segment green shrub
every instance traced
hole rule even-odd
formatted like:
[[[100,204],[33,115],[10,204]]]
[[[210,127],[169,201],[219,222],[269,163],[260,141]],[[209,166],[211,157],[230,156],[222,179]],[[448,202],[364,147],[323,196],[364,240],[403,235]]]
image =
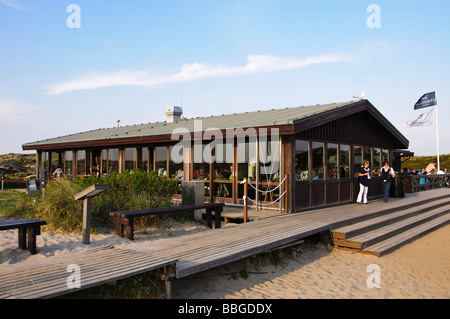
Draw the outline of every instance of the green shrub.
[[[172,197],[177,191],[179,182],[162,176],[158,177],[156,172],[149,173],[136,170],[96,177],[92,176],[85,178],[66,179],[50,182],[45,189],[41,197],[37,199],[31,214],[35,218],[46,220],[49,228],[72,232],[81,231],[82,225],[83,206],[82,201],[75,201],[74,196],[86,188],[94,184],[107,184],[111,187],[105,192],[92,199],[91,208],[91,227],[94,231],[100,227],[112,227],[112,219],[108,214],[113,211],[120,211],[146,209],[170,206]],[[152,218],[147,218],[142,221],[146,223],[152,222]]]

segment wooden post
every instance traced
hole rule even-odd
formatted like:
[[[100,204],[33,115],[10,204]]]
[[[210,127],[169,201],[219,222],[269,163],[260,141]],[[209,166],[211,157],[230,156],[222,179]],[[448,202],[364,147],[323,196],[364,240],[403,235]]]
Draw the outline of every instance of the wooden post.
[[[166,297],[166,299],[171,299],[172,297],[172,287],[171,283],[176,274],[175,265],[175,264],[171,265],[168,265],[164,267],[164,273],[161,278],[165,283]]]
[[[244,205],[244,223],[246,223],[248,218],[248,185],[248,181],[246,178],[244,181],[244,198],[245,196]]]
[[[90,244],[90,228],[91,206],[91,199],[101,193],[109,189],[109,185],[92,185],[92,186],[79,193],[74,196],[75,200],[83,200],[83,225],[82,242],[85,244]]]
[[[288,176],[286,173],[285,178],[285,185],[284,189],[285,193],[284,198],[284,211],[286,215],[288,212],[288,194],[289,196],[288,189],[289,189],[288,186],[289,185],[288,180]]]
[[[82,242],[85,244],[90,244],[90,228],[91,208],[91,197],[86,197],[83,201],[83,227]]]

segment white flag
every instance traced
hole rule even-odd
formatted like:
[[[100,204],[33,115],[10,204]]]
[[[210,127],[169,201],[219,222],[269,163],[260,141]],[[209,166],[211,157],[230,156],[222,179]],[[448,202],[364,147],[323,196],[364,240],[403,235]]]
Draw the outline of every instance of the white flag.
[[[417,127],[430,125],[434,124],[434,108],[433,108],[428,111],[422,114],[417,118],[411,121],[407,122],[407,125],[410,127]]]

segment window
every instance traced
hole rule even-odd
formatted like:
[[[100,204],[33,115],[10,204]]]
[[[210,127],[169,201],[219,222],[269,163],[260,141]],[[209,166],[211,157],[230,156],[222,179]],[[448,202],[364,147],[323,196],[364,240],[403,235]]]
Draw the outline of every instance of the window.
[[[86,151],[77,151],[77,175],[86,175]]]
[[[232,143],[226,143],[224,144],[216,144],[212,150],[213,159],[214,165],[214,180],[231,180],[233,160],[233,147]]]
[[[375,175],[378,175],[379,170],[380,170],[382,165],[381,164],[382,159],[381,158],[381,149],[379,148],[373,148],[373,162],[371,168],[372,166],[374,173],[375,171]]]
[[[280,182],[280,140],[266,140],[260,139],[259,146],[260,172],[260,181],[271,181]]]
[[[108,152],[108,173],[115,172],[119,172],[119,150],[117,149],[109,149]]]
[[[170,146],[169,149],[169,174],[171,178],[184,179],[183,165],[183,161],[179,162],[180,159],[183,159],[183,155],[184,149],[182,148],[178,149],[179,153],[178,152],[174,154],[171,152],[174,151],[174,146]],[[177,148],[175,148],[175,153],[177,150]]]
[[[136,169],[137,165],[136,161],[137,157],[137,149],[135,148],[126,148],[124,151],[125,155],[124,153],[125,160],[124,167],[125,170],[131,170]]]
[[[211,149],[209,144],[204,144],[202,145],[194,145],[194,155],[193,172],[193,176],[192,174],[194,180],[209,180],[210,178],[209,170],[210,168],[211,155],[210,151]]]
[[[340,145],[339,160],[340,171],[339,176],[341,179],[344,178],[349,178],[350,176],[350,145]]]
[[[358,177],[358,173],[359,169],[362,165],[363,159],[362,151],[362,147],[360,146],[354,146],[354,167],[355,177]]]
[[[64,161],[64,173],[67,175],[72,175],[73,155],[73,151],[67,151],[65,152]]]
[[[138,168],[144,171],[149,171],[149,163],[150,163],[149,158],[149,150],[147,147],[143,147],[138,149]],[[150,165],[151,168],[153,166],[151,165]]]
[[[242,180],[247,177],[249,181],[256,181],[256,175],[257,171],[256,170],[257,161],[256,156],[256,141],[253,139],[252,141],[248,141],[239,143],[237,148],[238,152],[238,180]]]
[[[156,147],[155,150],[155,168],[158,173],[158,176],[167,176],[167,147]]]
[[[230,142],[225,144],[221,143],[216,144],[212,149],[212,154],[214,169],[214,196],[228,198],[232,198],[232,182],[233,177],[232,173],[233,171],[234,151],[233,147],[233,143]]]
[[[102,175],[104,174],[108,174],[108,150],[102,150],[101,156],[102,168]]]
[[[382,163],[380,164],[384,165],[384,162],[387,161],[389,162],[389,150],[385,149],[382,149]]]
[[[42,157],[42,164],[41,168],[47,171],[47,178],[49,175],[48,176],[49,162],[49,152],[43,152]],[[41,176],[41,178],[44,178],[44,176]]]
[[[338,177],[338,145],[336,144],[331,143],[327,143],[327,179],[337,179]]]
[[[363,147],[363,160],[365,160],[369,161],[370,165],[368,166],[371,168],[373,168],[372,152],[372,148],[370,147],[365,147],[367,146]]]
[[[296,180],[309,180],[309,143],[308,141],[300,140],[296,140],[295,164],[295,168]]]
[[[315,180],[320,180],[324,179],[324,143],[322,142],[312,142],[312,148],[311,152],[312,156],[312,179]]]

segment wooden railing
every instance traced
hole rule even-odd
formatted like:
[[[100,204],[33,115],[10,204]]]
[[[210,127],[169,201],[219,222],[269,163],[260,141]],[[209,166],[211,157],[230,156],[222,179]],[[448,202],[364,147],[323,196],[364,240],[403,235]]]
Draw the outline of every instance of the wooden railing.
[[[411,193],[440,188],[449,187],[450,179],[450,174],[433,174],[429,175],[422,175],[396,176],[396,178],[403,178],[405,186],[405,193]]]

